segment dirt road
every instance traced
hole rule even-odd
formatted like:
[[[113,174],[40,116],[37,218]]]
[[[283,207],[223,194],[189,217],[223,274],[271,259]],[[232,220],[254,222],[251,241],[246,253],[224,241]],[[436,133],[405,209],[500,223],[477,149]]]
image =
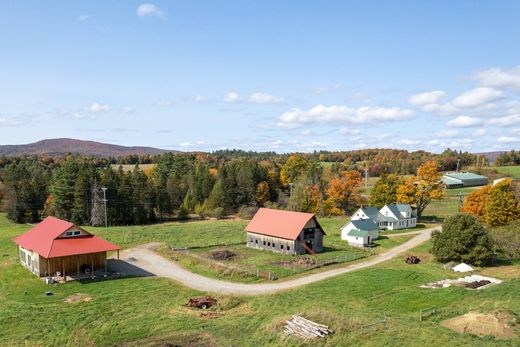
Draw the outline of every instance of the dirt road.
[[[430,239],[431,232],[440,227],[435,227],[416,232],[417,236],[398,246],[384,253],[375,256],[364,261],[342,267],[289,280],[272,282],[259,284],[248,284],[236,283],[214,279],[190,272],[173,262],[155,253],[153,249],[159,246],[159,243],[150,243],[129,249],[121,252],[121,260],[127,261],[141,271],[153,275],[172,279],[190,288],[202,291],[231,295],[259,295],[270,294],[281,291],[298,287],[350,272],[376,265],[397,256],[401,253],[407,251],[424,242]]]

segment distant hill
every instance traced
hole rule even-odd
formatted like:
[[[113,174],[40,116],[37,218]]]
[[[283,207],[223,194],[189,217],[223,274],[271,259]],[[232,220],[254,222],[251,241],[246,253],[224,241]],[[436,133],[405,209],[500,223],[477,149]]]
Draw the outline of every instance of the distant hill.
[[[152,155],[161,154],[170,151],[162,149],[150,147],[134,146],[130,147],[91,141],[63,138],[57,139],[48,139],[29,144],[15,145],[0,145],[0,155],[8,156],[31,155],[42,155],[55,156],[64,155],[71,153],[87,156],[106,157],[115,157],[124,156],[132,154],[141,155]]]
[[[494,151],[492,152],[488,152],[476,153],[473,154],[477,155],[483,155],[487,158],[490,163],[494,163],[498,156],[507,151]]]

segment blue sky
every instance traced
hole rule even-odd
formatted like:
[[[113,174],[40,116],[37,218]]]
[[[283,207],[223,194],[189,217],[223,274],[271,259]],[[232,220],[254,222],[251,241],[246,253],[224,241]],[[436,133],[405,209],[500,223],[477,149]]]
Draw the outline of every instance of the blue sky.
[[[3,2],[0,17],[0,144],[21,144],[48,138],[68,137],[128,145],[146,145],[170,149],[211,151],[223,148],[287,151],[338,150],[384,147],[441,151],[447,147],[472,151],[486,151],[519,148],[520,141],[520,1],[196,1],[16,1]]]

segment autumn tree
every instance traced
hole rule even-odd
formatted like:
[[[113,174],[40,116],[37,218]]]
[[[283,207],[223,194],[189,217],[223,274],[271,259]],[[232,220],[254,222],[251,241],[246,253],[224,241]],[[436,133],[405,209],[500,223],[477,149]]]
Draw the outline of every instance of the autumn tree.
[[[309,161],[304,157],[300,155],[291,155],[282,167],[280,174],[280,178],[282,183],[286,186],[290,183],[294,183],[307,169],[309,165]]]
[[[520,221],[516,221],[508,225],[499,227],[491,229],[491,235],[498,249],[505,255],[507,259],[512,260],[520,259]]]
[[[425,209],[430,203],[433,200],[438,200],[442,198],[442,194],[441,175],[438,170],[438,164],[434,161],[427,161],[418,168],[416,176],[410,177],[404,184],[399,186],[397,190],[397,202],[410,204],[414,206],[416,210],[418,221],[420,219]]]
[[[337,177],[330,180],[327,190],[328,197],[334,202],[334,205],[345,212],[352,210],[361,203],[362,199],[358,189],[362,182],[361,174],[358,171],[351,170],[342,172],[341,177]]]
[[[381,208],[386,205],[395,203],[397,200],[397,193],[399,186],[404,184],[404,180],[400,176],[393,174],[389,174],[387,175],[383,175],[376,183],[371,191],[369,199],[369,204]]]
[[[486,210],[486,206],[489,199],[489,194],[491,190],[492,186],[485,186],[481,188],[472,192],[467,196],[465,201],[462,207],[461,212],[465,213],[470,214],[478,218],[482,221],[484,220]]]
[[[269,199],[269,185],[266,181],[262,181],[257,185],[256,190],[256,202],[257,202],[259,206],[264,206],[264,205]]]
[[[490,189],[488,198],[486,203],[485,214],[485,223],[491,226],[499,226],[511,224],[514,221],[520,219],[520,213],[517,199],[512,181],[510,179],[504,180],[498,183]]]

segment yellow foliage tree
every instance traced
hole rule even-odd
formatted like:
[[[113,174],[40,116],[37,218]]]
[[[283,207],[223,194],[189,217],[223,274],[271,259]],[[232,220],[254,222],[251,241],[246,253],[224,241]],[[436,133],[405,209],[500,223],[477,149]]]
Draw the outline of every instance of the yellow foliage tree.
[[[280,179],[282,184],[286,186],[290,183],[294,183],[298,177],[302,175],[309,166],[309,161],[302,156],[296,155],[291,155],[283,166],[280,172]]]
[[[520,219],[520,213],[518,203],[518,199],[512,181],[509,179],[500,182],[491,188],[489,192],[486,204],[484,219],[485,223],[491,226],[498,226],[509,225],[514,221]]]
[[[257,185],[256,190],[256,200],[259,206],[264,206],[265,204],[269,199],[269,186],[267,182],[266,181],[262,181]]]
[[[421,218],[422,214],[431,201],[442,199],[443,195],[438,164],[434,161],[427,161],[420,166],[417,171],[417,175],[411,177],[402,185],[397,188],[397,201],[400,203],[407,203],[413,205],[416,210],[418,220]]]

